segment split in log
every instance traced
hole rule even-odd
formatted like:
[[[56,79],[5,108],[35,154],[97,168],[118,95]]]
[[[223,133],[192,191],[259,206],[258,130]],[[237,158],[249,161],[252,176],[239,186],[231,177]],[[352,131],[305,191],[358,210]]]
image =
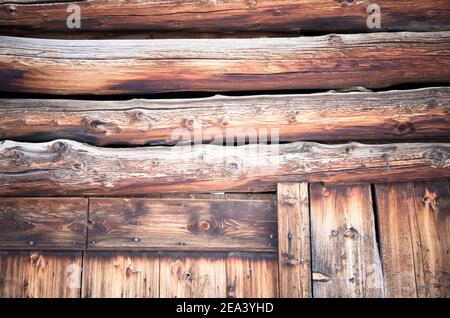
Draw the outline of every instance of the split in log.
[[[0,37],[0,91],[57,94],[138,94],[183,91],[239,91],[293,89],[329,89],[356,86],[379,88],[403,83],[450,82],[450,32],[431,32],[427,33],[387,33],[332,35],[313,37],[285,38],[235,39],[136,40],[53,40],[7,37]]]
[[[53,32],[62,35],[90,31],[156,31],[233,32],[245,31],[310,32],[368,32],[373,30],[367,26],[367,21],[372,11],[367,1],[339,0],[335,1],[319,0],[241,0],[215,1],[196,0],[188,1],[141,1],[102,0],[80,1],[51,1],[47,0],[17,1],[1,0],[0,5],[0,29],[10,34],[33,34],[45,32]],[[419,1],[415,0],[398,1],[394,0],[377,0],[382,20],[378,30],[395,31],[421,31],[450,30],[450,4],[448,0]],[[72,11],[67,7],[74,4],[80,7],[80,29],[67,27],[67,20]]]
[[[269,141],[274,137],[283,142],[287,141],[398,140],[450,140],[450,88],[443,87],[408,91],[334,93],[302,95],[286,95],[235,97],[216,96],[211,98],[182,100],[142,100],[116,101],[0,99],[0,139],[40,142],[58,139],[69,139],[101,146],[106,145],[172,145],[181,139],[208,143],[223,144],[229,136],[242,142],[257,142],[257,136],[264,137]]]
[[[140,194],[152,192],[260,192],[275,191],[277,182],[336,182],[340,183],[421,180],[450,177],[450,144],[442,143],[421,144],[417,143],[374,145],[365,145],[354,143],[339,145],[326,145],[304,142],[286,144],[256,145],[229,147],[210,145],[141,148],[135,149],[112,149],[98,148],[67,140],[58,140],[53,142],[43,143],[20,143],[9,141],[0,142],[0,195],[8,196],[39,195],[115,195]]]

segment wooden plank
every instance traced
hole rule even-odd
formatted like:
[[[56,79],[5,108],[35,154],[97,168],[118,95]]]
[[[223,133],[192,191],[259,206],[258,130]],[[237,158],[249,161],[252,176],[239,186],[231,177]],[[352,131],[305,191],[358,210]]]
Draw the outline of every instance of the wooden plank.
[[[72,250],[82,250],[86,248],[87,232],[87,199],[81,198],[0,198],[0,249],[49,249]]]
[[[370,32],[366,22],[369,15],[367,12],[368,2],[362,1],[290,0],[267,0],[249,1],[245,0],[213,1],[194,0],[190,1],[128,1],[112,0],[72,1],[50,1],[46,0],[30,1],[17,1],[1,0],[0,5],[0,29],[11,34],[32,34],[44,32],[56,32],[61,35],[92,31],[110,31],[114,34],[118,31],[180,31],[209,32],[268,31],[297,32]],[[407,30],[420,31],[449,30],[450,13],[448,0],[421,1],[415,0],[398,1],[392,0],[380,0],[376,2],[380,7],[382,15],[380,30],[392,31]],[[66,21],[69,15],[66,10],[70,4],[78,4],[81,14],[80,30],[67,28]]]
[[[333,185],[311,184],[311,227],[312,249],[313,295],[318,298],[339,297],[359,297],[368,298],[384,296],[382,269],[377,245],[370,185],[357,185],[351,186]]]
[[[450,264],[448,252],[449,247],[450,219],[450,194],[447,181],[435,181],[424,183],[414,183],[380,184],[376,186],[376,191],[381,248],[386,292],[389,297],[448,297],[450,292]]]
[[[299,95],[278,95],[235,97],[216,96],[211,98],[172,100],[140,100],[118,101],[29,99],[0,99],[0,137],[4,139],[39,142],[65,138],[97,145],[174,145],[180,138],[205,142],[223,143],[230,132],[239,140],[249,139],[250,144],[258,141],[249,136],[267,131],[269,141],[275,135],[281,142],[289,141],[384,140],[418,140],[423,139],[450,140],[450,88],[440,87],[405,91],[330,93]]]
[[[226,263],[227,255],[223,253],[208,254],[202,253],[164,253],[160,259],[160,298],[225,298],[227,295],[226,290],[227,284],[226,273]]]
[[[158,253],[140,252],[87,252],[84,258],[83,269],[84,267],[83,282],[83,297],[88,298],[155,298],[159,297],[159,257]]]
[[[260,192],[275,191],[277,182],[348,182],[374,181],[378,182],[418,180],[428,180],[433,178],[450,176],[450,145],[443,143],[416,143],[373,145],[364,145],[355,143],[339,145],[323,145],[312,143],[299,143],[228,147],[205,145],[124,149],[98,148],[68,140],[57,140],[49,143],[20,143],[8,141],[0,142],[0,195],[16,196],[21,195],[115,195],[140,194],[152,192]]]
[[[182,91],[238,91],[289,89],[323,89],[362,86],[369,88],[387,87],[403,83],[450,82],[450,32],[429,32],[423,33],[384,33],[331,35],[315,37],[236,39],[137,40],[58,40],[0,37],[0,91],[57,94],[141,94]]]
[[[0,251],[0,298],[78,298],[80,293],[81,281],[81,252],[48,252]]]
[[[227,272],[227,298],[274,298],[278,297],[278,264],[276,254],[265,254],[231,253],[228,257],[226,262]]]
[[[312,296],[311,281],[311,265],[310,232],[309,197],[307,183],[286,183],[282,184],[278,184],[277,192],[278,198],[278,230],[279,252],[279,273],[280,297],[285,298],[309,298]]]
[[[277,246],[276,233],[276,207],[272,201],[190,200],[170,199],[166,200],[114,198],[91,198],[89,216],[91,224],[88,235],[88,249],[145,249],[154,250],[249,251],[276,251]]]

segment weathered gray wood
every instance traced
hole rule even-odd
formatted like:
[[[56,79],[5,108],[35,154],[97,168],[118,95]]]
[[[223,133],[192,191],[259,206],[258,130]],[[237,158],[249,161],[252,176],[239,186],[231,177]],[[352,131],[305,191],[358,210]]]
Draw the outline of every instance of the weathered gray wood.
[[[255,31],[313,32],[368,32],[367,19],[369,15],[367,8],[370,2],[362,1],[293,0],[243,0],[209,1],[200,0],[180,1],[171,0],[159,1],[147,0],[131,1],[109,0],[72,1],[32,0],[1,0],[0,5],[0,28],[2,33],[39,34],[43,32],[54,32],[61,36],[79,33],[83,34],[87,31],[110,31],[112,37],[119,31],[165,31],[224,32]],[[445,0],[422,1],[416,0],[379,0],[375,3],[381,7],[381,21],[380,30],[396,31],[403,30],[423,31],[448,30],[450,18],[449,2]],[[81,9],[81,29],[69,29],[66,25],[68,4],[77,4]]]
[[[450,145],[442,143],[419,144],[415,143],[379,145],[365,145],[354,143],[343,145],[323,145],[312,143],[296,143],[277,145],[253,145],[234,147],[207,145],[126,149],[112,149],[98,148],[67,140],[58,140],[50,143],[20,143],[8,141],[0,142],[0,195],[82,195],[142,194],[153,192],[258,192],[275,191],[277,182],[321,181],[346,183],[364,181],[423,180],[450,176]]]
[[[338,88],[356,86],[379,88],[403,83],[450,82],[450,32],[431,32],[427,33],[386,33],[331,35],[315,37],[236,39],[137,40],[52,40],[8,37],[0,37],[0,91],[59,94],[141,94],[180,91],[213,91]]]
[[[48,141],[65,138],[97,145],[122,144],[133,145],[156,144],[175,144],[180,138],[207,142],[222,143],[230,133],[243,142],[247,138],[251,144],[258,141],[253,136],[266,132],[268,139],[277,138],[281,141],[403,140],[418,140],[427,138],[434,140],[450,140],[450,88],[442,87],[406,91],[333,93],[300,95],[282,95],[231,97],[220,96],[200,99],[108,101],[28,99],[0,99],[0,138],[21,141]]]
[[[277,190],[278,200],[278,219],[279,263],[279,275],[280,297],[285,298],[312,298],[311,273],[310,227],[308,183],[285,183],[283,184],[278,184]]]
[[[88,248],[100,250],[104,249],[115,250],[126,249],[137,250],[162,250],[237,251],[276,251],[277,246],[276,231],[276,207],[272,201],[242,201],[220,200],[172,200],[134,199],[90,198],[89,211],[90,224],[88,238]]]
[[[311,229],[313,288],[313,295],[317,298],[340,297],[375,298],[384,297],[383,277],[379,251],[377,245],[374,218],[374,212],[372,208],[370,185],[357,185],[351,186],[311,184]]]
[[[0,198],[0,249],[37,249],[82,250],[86,248],[87,220],[87,210],[88,208],[87,199],[81,198]]]

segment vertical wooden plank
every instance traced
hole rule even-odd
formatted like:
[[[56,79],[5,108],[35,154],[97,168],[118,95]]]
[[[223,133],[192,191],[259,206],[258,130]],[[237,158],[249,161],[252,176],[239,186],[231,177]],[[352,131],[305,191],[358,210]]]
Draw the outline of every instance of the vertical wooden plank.
[[[83,297],[88,298],[157,298],[159,295],[159,253],[143,252],[87,252],[84,261],[83,290]]]
[[[308,183],[283,183],[278,185],[277,191],[278,205],[278,229],[279,251],[279,274],[280,298],[306,298],[311,297],[311,280],[310,223],[309,208]]]
[[[388,297],[448,297],[450,288],[449,260],[450,206],[450,195],[447,181],[385,184],[376,185],[376,192],[380,238],[386,292]]]
[[[81,285],[81,252],[34,252],[4,251],[0,253],[0,298],[78,298]]]
[[[384,297],[383,282],[381,266],[377,244],[371,194],[370,185],[358,185],[354,186],[311,184],[311,222],[313,285],[313,295],[318,298],[329,297]]]
[[[274,298],[278,297],[278,263],[276,254],[248,253],[231,253],[227,259],[227,297],[232,298]]]
[[[161,255],[160,272],[160,298],[226,298],[226,254],[222,253],[209,253],[187,252],[185,253],[166,253]]]

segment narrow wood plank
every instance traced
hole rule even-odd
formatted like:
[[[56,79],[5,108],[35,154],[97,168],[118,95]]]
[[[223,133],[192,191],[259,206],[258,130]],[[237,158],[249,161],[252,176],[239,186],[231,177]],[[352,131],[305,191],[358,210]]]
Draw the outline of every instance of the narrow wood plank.
[[[274,298],[278,297],[278,264],[276,254],[264,254],[260,253],[256,254],[242,253],[231,253],[228,257],[226,262],[227,272],[227,298]]]
[[[160,298],[225,298],[227,295],[226,290],[227,286],[226,271],[226,262],[227,256],[223,253],[208,254],[204,253],[166,253],[161,255],[160,264]]]
[[[373,88],[388,87],[398,83],[450,82],[450,32],[428,32],[424,33],[384,33],[331,35],[316,37],[237,39],[136,40],[58,40],[0,37],[0,91],[52,94],[145,94],[151,93],[183,91],[240,91],[290,89],[325,89],[358,86]]]
[[[86,248],[87,232],[87,210],[88,208],[87,199],[81,198],[0,198],[0,249],[48,249],[71,250],[82,250]]]
[[[423,180],[450,176],[450,145],[443,143],[416,143],[365,145],[355,143],[334,145],[326,145],[299,142],[290,144],[252,145],[236,147],[228,147],[209,145],[123,149],[98,148],[67,140],[59,140],[46,143],[20,143],[8,141],[0,142],[0,195],[16,196],[31,195],[115,195],[140,194],[152,192],[260,192],[275,191],[277,182],[352,182],[373,181],[377,182]]]
[[[279,273],[280,297],[285,298],[309,298],[312,296],[311,275],[310,225],[308,183],[280,183],[277,188],[278,204],[278,230],[279,252]]]
[[[81,252],[35,252],[13,251],[0,251],[0,298],[78,298],[80,293],[81,283]]]
[[[88,235],[88,249],[135,249],[172,250],[253,251],[276,251],[277,246],[276,233],[276,207],[272,201],[190,200],[163,200],[123,198],[91,198],[89,216],[91,224]]]
[[[354,297],[361,298],[384,297],[384,292],[382,271],[379,253],[377,245],[370,185],[358,185],[350,186],[311,184],[311,227],[312,249],[313,295],[318,298],[326,297]]]
[[[448,252],[450,245],[449,235],[450,231],[450,194],[447,181],[435,181],[431,182],[386,184],[378,184],[376,188],[380,237],[386,292],[389,297],[448,297],[450,293],[450,261]]]
[[[239,140],[247,139],[251,143],[257,143],[257,139],[249,136],[266,133],[269,140],[276,138],[283,142],[287,141],[400,140],[419,140],[423,139],[450,140],[450,88],[441,87],[402,91],[334,93],[233,97],[217,96],[209,98],[174,100],[140,100],[118,101],[29,99],[0,99],[0,137],[4,139],[39,142],[65,138],[97,145],[172,145],[180,140],[200,140],[204,142],[224,143],[229,133]]]
[[[46,0],[30,1],[17,1],[1,0],[0,5],[0,30],[12,34],[40,34],[44,32],[55,32],[60,36],[89,31],[110,31],[113,35],[119,31],[163,31],[226,32],[226,33],[252,30],[261,31],[306,32],[337,32],[341,31],[357,33],[370,31],[366,22],[369,15],[367,12],[368,2],[362,1],[293,0],[262,0],[252,1],[244,0],[210,1],[199,0],[187,1],[131,1],[109,0],[74,1],[50,1]],[[392,0],[378,0],[382,15],[380,30],[393,31],[405,30],[426,31],[449,29],[450,13],[448,0],[423,1],[415,0],[398,1]],[[70,4],[78,5],[81,12],[80,30],[67,28],[66,21],[69,15],[66,10]]]
[[[84,267],[83,282],[83,297],[88,298],[155,298],[159,297],[159,253],[139,252],[87,252],[84,258],[83,269]]]

